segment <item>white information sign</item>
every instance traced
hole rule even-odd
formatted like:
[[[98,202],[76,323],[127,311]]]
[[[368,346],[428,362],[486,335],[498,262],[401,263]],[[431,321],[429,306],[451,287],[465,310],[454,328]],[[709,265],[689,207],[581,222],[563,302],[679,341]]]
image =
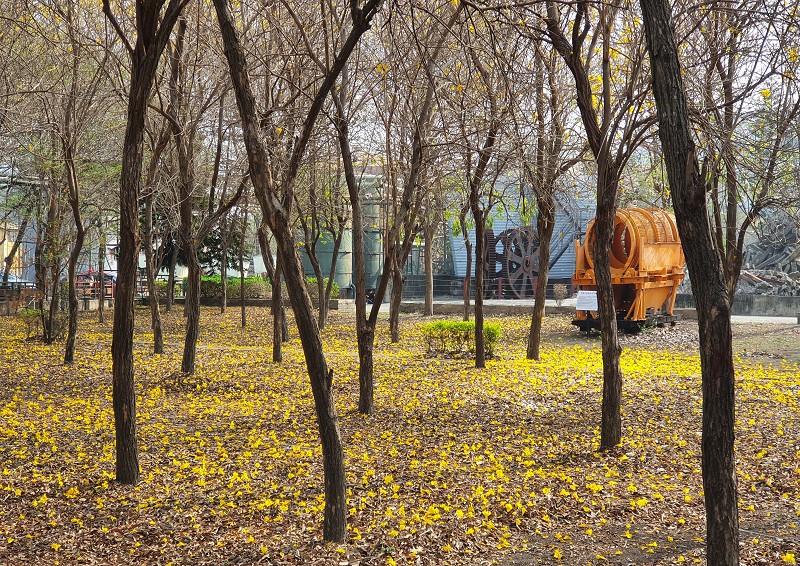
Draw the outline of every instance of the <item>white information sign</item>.
[[[596,311],[598,310],[597,293],[596,291],[582,290],[577,291],[576,310]]]

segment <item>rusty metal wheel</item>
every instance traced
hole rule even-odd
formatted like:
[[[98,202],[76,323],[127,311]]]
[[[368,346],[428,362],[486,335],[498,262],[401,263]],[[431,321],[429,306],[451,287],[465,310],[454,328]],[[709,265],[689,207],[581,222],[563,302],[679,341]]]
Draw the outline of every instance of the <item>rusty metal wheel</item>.
[[[501,235],[504,243],[504,257],[506,282],[516,297],[521,299],[534,296],[534,284],[538,276],[539,266],[538,237],[535,229],[530,227],[508,230]]]

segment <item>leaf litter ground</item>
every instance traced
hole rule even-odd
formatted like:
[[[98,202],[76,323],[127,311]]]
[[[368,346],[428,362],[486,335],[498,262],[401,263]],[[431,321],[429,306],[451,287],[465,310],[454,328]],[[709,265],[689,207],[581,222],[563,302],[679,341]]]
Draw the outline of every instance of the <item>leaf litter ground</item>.
[[[135,349],[138,423],[142,480],[136,487],[115,484],[110,362],[111,324],[82,319],[75,366],[61,365],[62,346],[26,341],[23,324],[10,316],[0,320],[0,564],[136,563],[141,564],[664,564],[704,562],[704,514],[700,464],[700,373],[695,322],[623,337],[623,443],[610,453],[598,453],[602,367],[597,336],[580,334],[563,316],[545,319],[542,361],[524,360],[527,318],[500,318],[503,332],[497,354],[484,371],[472,368],[469,361],[425,357],[420,316],[403,317],[401,343],[391,345],[383,323],[376,340],[376,413],[368,417],[357,413],[358,371],[353,314],[335,312],[323,334],[335,384],[348,476],[348,542],[337,546],[321,542],[323,508],[321,458],[310,389],[297,334],[285,347],[284,364],[272,364],[269,311],[250,308],[247,329],[239,328],[238,310],[204,309],[196,375],[179,374],[183,321],[179,312],[166,315],[167,353],[151,355],[147,311],[138,311]],[[743,564],[794,564],[800,557],[800,375],[796,361],[797,326],[737,326],[737,466]]]

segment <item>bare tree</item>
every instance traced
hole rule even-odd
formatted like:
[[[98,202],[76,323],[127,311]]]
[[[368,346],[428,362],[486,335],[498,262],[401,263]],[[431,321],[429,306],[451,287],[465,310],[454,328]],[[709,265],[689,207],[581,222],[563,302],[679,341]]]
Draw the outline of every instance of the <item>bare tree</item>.
[[[299,135],[293,144],[288,168],[279,182],[269,176],[267,151],[262,139],[261,126],[247,68],[245,53],[231,17],[230,8],[225,0],[214,0],[242,123],[242,127],[254,189],[265,219],[275,236],[292,306],[300,335],[312,388],[322,445],[325,482],[325,506],[324,539],[332,541],[343,541],[346,536],[346,511],[344,458],[333,392],[333,371],[328,369],[310,299],[305,286],[301,265],[294,243],[290,211],[286,197],[292,193],[299,167],[319,114],[345,63],[355,48],[362,35],[367,31],[380,4],[380,0],[370,0],[360,7],[354,0],[350,7],[352,28],[336,54],[314,93]]]
[[[782,191],[776,182],[783,154],[793,142],[786,137],[800,114],[800,97],[798,93],[797,58],[790,55],[790,49],[798,40],[796,11],[787,11],[782,3],[768,0],[754,2],[735,2],[713,3],[720,9],[688,9],[681,21],[681,32],[686,34],[687,66],[685,70],[695,79],[688,82],[693,126],[701,144],[699,157],[711,180],[709,193],[714,233],[718,248],[723,255],[726,285],[732,303],[745,256],[745,239],[753,223],[764,211],[777,207],[785,208],[798,202],[799,196]]]
[[[451,131],[447,134],[452,153],[463,169],[465,192],[465,203],[461,210],[462,233],[466,236],[466,213],[468,209],[474,229],[475,325],[475,365],[479,368],[485,367],[485,350],[483,301],[485,292],[486,232],[492,211],[503,200],[508,183],[501,181],[512,154],[512,148],[507,144],[514,93],[508,78],[515,52],[519,52],[519,37],[509,28],[499,26],[485,14],[468,7],[465,11],[465,21],[458,31],[462,51],[449,75],[449,100],[451,111],[444,119],[451,122]],[[465,279],[465,317],[468,317],[469,285]]]
[[[81,210],[80,183],[76,157],[78,139],[90,118],[93,107],[107,57],[102,60],[95,73],[83,84],[81,74],[85,48],[77,36],[75,5],[72,1],[59,5],[55,8],[65,22],[68,36],[68,51],[70,60],[63,112],[63,127],[60,134],[67,188],[67,198],[76,228],[76,237],[68,260],[69,312],[68,330],[63,363],[70,364],[74,361],[75,343],[77,333],[78,301],[76,285],[78,261],[84,244],[86,229]],[[104,282],[100,279],[99,286],[103,286]]]
[[[367,313],[366,276],[364,254],[364,230],[359,183],[356,176],[350,139],[350,118],[345,109],[349,86],[345,80],[333,98],[336,108],[335,123],[352,210],[353,232],[353,257],[356,292],[356,324],[359,358],[359,412],[370,415],[374,410],[374,373],[373,352],[375,331],[380,307],[387,289],[389,280],[395,271],[399,271],[413,244],[414,231],[409,229],[415,225],[420,203],[419,179],[423,162],[423,154],[427,141],[428,120],[433,109],[435,83],[427,78],[423,98],[418,107],[419,113],[413,128],[410,164],[397,209],[392,215],[392,225],[386,227],[384,266],[375,290],[369,315]],[[449,20],[429,31],[430,38],[434,38],[433,48],[425,56],[426,73],[430,72],[430,67],[437,59],[443,43],[461,10],[453,11]],[[379,73],[384,74],[383,68],[379,67]]]
[[[177,33],[170,54],[170,70],[169,86],[170,98],[169,113],[178,168],[179,235],[188,266],[186,301],[186,330],[181,368],[182,373],[191,374],[195,372],[196,347],[200,329],[200,287],[201,273],[198,248],[205,237],[226,213],[236,204],[243,193],[248,176],[244,175],[235,194],[226,202],[221,202],[218,209],[214,192],[216,181],[211,183],[208,211],[197,223],[194,205],[198,186],[195,152],[197,132],[203,116],[217,97],[218,86],[207,93],[200,91],[200,81],[188,76],[188,52],[185,48],[187,21],[183,16],[179,20]],[[190,108],[190,98],[201,99],[196,108]],[[218,175],[219,161],[215,161],[214,180]],[[216,133],[220,138],[225,133],[219,126]]]
[[[616,313],[610,267],[610,250],[613,237],[619,184],[624,167],[655,119],[645,112],[644,95],[647,91],[642,69],[643,51],[641,33],[631,24],[625,25],[625,18],[630,18],[629,5],[596,5],[587,1],[580,1],[565,9],[565,14],[571,14],[571,35],[569,40],[563,30],[565,20],[556,2],[547,2],[545,21],[549,39],[573,75],[577,102],[589,144],[597,166],[597,204],[594,228],[594,265],[601,328],[603,367],[603,392],[600,448],[610,449],[621,441],[621,402],[622,376],[619,363],[620,347],[617,332]],[[612,45],[616,51],[625,48],[626,55],[612,60]],[[599,68],[599,75],[589,75],[592,68]]]
[[[139,231],[138,204],[141,181],[144,125],[149,101],[159,61],[181,11],[188,0],[170,0],[164,9],[164,1],[155,2],[135,1],[135,42],[131,42],[113,12],[109,0],[103,0],[103,11],[125,45],[131,62],[126,132],[123,145],[122,170],[120,181],[120,230],[117,284],[115,302],[112,347],[113,373],[113,401],[116,437],[116,478],[120,483],[136,484],[140,477],[136,437],[136,415],[133,358],[134,303],[140,238]]]
[[[151,327],[153,331],[153,354],[162,354],[164,350],[164,344],[159,302],[160,298],[156,284],[156,275],[160,265],[167,234],[161,233],[159,238],[155,238],[154,227],[154,212],[157,195],[156,179],[159,175],[161,159],[169,144],[171,128],[165,119],[161,124],[160,130],[152,141],[145,181],[143,234],[145,261],[145,271],[147,283],[151,316]],[[174,291],[168,286],[167,292],[168,296]],[[154,251],[154,246],[159,239],[158,249]]]
[[[329,139],[321,139],[317,153],[322,159],[311,157],[307,162],[307,172],[304,192],[295,194],[295,200],[298,222],[303,232],[302,245],[315,274],[318,300],[319,326],[324,329],[327,320],[328,308],[338,263],[341,245],[350,219],[349,208],[343,186],[341,166],[337,159],[334,167],[334,159],[325,153],[330,151]],[[323,274],[317,248],[321,243],[331,247],[327,274]]]
[[[539,359],[542,323],[551,259],[551,244],[556,221],[557,197],[559,181],[569,169],[582,159],[586,147],[575,147],[567,142],[567,109],[563,98],[566,87],[563,81],[563,64],[555,51],[546,54],[539,43],[532,48],[533,64],[532,105],[529,110],[518,105],[515,109],[515,134],[520,146],[522,172],[527,185],[531,187],[536,206],[536,224],[538,240],[538,275],[534,292],[534,308],[532,314],[526,354],[528,359]],[[535,125],[532,129],[525,126],[529,122]]]
[[[739,537],[734,445],[734,389],[735,381],[733,361],[729,297],[722,262],[715,248],[705,197],[709,188],[705,175],[700,170],[690,124],[689,108],[686,99],[670,7],[665,0],[641,0],[660,128],[659,132],[667,168],[679,231],[692,279],[692,288],[697,307],[700,337],[703,401],[702,467],[707,519],[706,556],[708,564],[733,566],[739,563]]]

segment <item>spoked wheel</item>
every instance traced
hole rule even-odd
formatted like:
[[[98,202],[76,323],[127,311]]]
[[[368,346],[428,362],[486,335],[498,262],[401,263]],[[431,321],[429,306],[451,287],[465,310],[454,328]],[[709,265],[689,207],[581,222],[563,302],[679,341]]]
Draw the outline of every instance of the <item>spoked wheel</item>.
[[[518,299],[534,296],[534,283],[539,271],[538,237],[535,230],[531,228],[520,228],[504,232],[506,278],[509,286]]]
[[[484,265],[484,298],[490,298],[496,293],[497,285],[497,279],[503,276],[504,270],[502,246],[502,242],[499,238],[495,236],[493,229],[487,227],[484,237],[485,262]]]

